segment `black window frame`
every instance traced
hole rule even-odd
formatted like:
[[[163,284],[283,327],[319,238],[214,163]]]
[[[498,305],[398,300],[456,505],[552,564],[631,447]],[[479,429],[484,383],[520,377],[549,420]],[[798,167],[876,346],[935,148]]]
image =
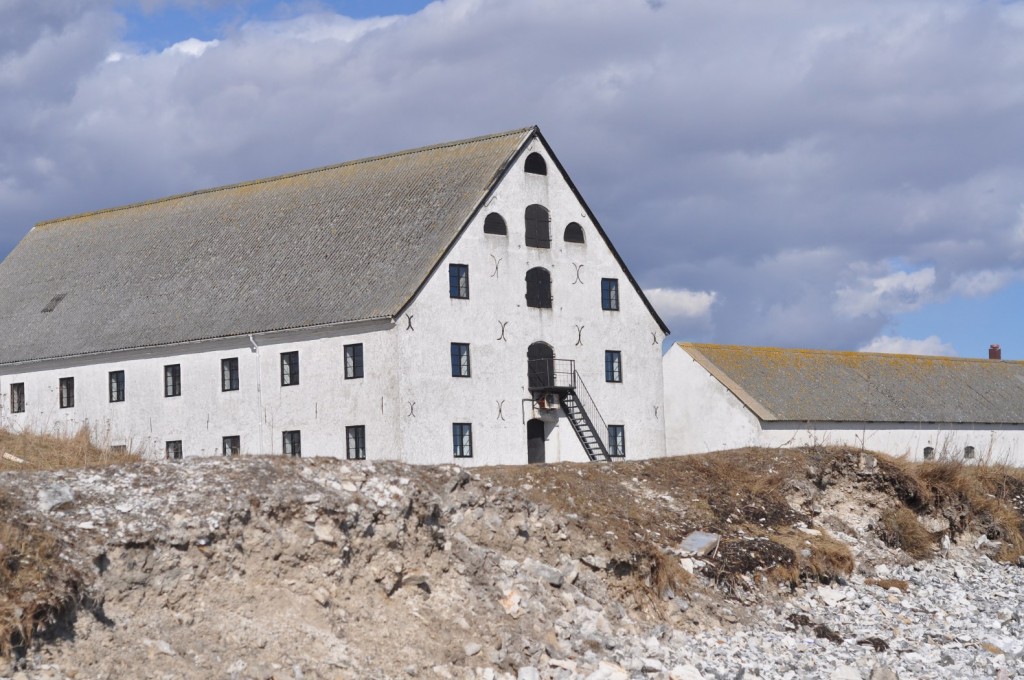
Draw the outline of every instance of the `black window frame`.
[[[299,351],[281,352],[281,386],[292,386],[300,384]]]
[[[125,401],[125,370],[117,370],[108,372],[109,403],[119,403]]]
[[[472,423],[452,423],[453,449],[453,457],[458,459],[473,458]]]
[[[617,278],[601,278],[601,306],[603,311],[620,311],[619,282]]]
[[[538,204],[531,204],[524,210],[525,234],[525,243],[527,247],[550,249],[551,245],[550,213],[545,206]]]
[[[617,458],[625,458],[626,454],[626,450],[625,429],[624,425],[608,425],[608,448],[609,456]]]
[[[164,365],[164,394],[165,398],[176,397],[181,396],[181,373],[180,364]]]
[[[360,379],[364,377],[364,351],[362,343],[349,344],[344,346],[344,377],[346,380],[351,379]]]
[[[232,435],[222,437],[222,455],[231,457],[235,456],[239,456],[241,452],[241,448],[240,444],[241,440],[240,435]]]
[[[619,350],[605,350],[605,381],[611,383],[619,383],[623,382],[622,358],[622,352]]]
[[[449,295],[451,299],[464,299],[468,300],[470,296],[469,287],[469,265],[453,263],[449,265]]]
[[[222,392],[239,391],[240,387],[239,366],[239,359],[235,356],[221,359]]]
[[[59,399],[60,409],[73,408],[75,404],[75,381],[74,377],[64,377],[59,379]]]
[[[301,457],[301,430],[282,431],[282,455],[298,458]]]
[[[353,426],[346,426],[346,460],[366,460],[366,434],[364,425],[355,425]]]
[[[451,372],[452,377],[461,378],[470,378],[472,374],[471,369],[470,343],[452,342],[450,346]],[[466,360],[463,366],[463,358]]]
[[[183,440],[169,440],[165,442],[165,456],[167,460],[183,460]]]
[[[525,300],[528,307],[540,309],[551,309],[553,305],[552,283],[550,271],[544,267],[534,267],[527,271],[525,276],[526,288]]]
[[[508,231],[506,222],[503,216],[495,211],[486,216],[483,229],[485,234],[489,234],[507,236]]]
[[[10,388],[10,407],[11,413],[25,413],[25,385],[23,381],[19,383],[11,383]]]

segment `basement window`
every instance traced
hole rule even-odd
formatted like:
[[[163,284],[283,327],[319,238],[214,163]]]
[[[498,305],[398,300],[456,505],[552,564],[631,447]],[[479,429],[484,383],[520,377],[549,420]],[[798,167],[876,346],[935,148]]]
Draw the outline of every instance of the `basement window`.
[[[923,448],[923,460],[933,460],[935,457],[935,450],[933,446],[928,446]]]
[[[24,383],[11,383],[10,399],[11,413],[23,413],[25,410],[25,398]]]
[[[545,159],[538,153],[535,152],[528,155],[525,162],[524,169],[526,173],[541,175],[547,175],[547,168]]]
[[[127,453],[127,445],[120,444],[118,445],[112,445],[110,448],[111,452],[116,453]]]
[[[176,397],[181,395],[181,377],[180,364],[165,366],[164,374],[165,382],[165,397]]]
[[[503,217],[494,211],[486,216],[484,223],[484,233],[498,235],[507,235],[507,226]]]
[[[365,460],[366,456],[365,433],[365,426],[360,425],[356,426],[346,426],[346,457],[350,460]]]
[[[585,244],[585,239],[583,229],[581,225],[575,222],[571,222],[566,227],[564,231],[564,242]]]
[[[181,440],[166,441],[166,458],[169,460],[181,460],[183,457],[183,448]]]
[[[59,398],[60,408],[73,408],[75,403],[74,377],[59,378]]]
[[[287,456],[296,457],[301,457],[301,431],[283,431],[283,454]]]
[[[240,455],[240,437],[238,434],[233,436],[226,436],[222,438],[222,455],[227,456],[236,456]]]
[[[456,458],[472,458],[472,425],[469,423],[453,423],[453,456]]]
[[[964,459],[975,459],[975,447],[969,445],[964,447]]]
[[[608,425],[608,451],[610,456],[624,458],[625,456],[625,446],[624,425]]]
[[[298,351],[281,353],[281,386],[299,385],[299,356]]]

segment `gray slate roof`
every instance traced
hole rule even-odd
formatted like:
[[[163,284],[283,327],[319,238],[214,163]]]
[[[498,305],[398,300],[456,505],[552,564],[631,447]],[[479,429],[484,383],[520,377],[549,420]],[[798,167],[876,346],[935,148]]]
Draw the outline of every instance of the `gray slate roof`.
[[[1024,362],[889,354],[790,349],[690,343],[678,345],[722,383],[763,421],[985,424],[1024,424]]]
[[[528,128],[494,135],[418,149],[265,180],[219,188],[38,224],[0,265],[0,364],[11,363],[395,316],[414,295],[523,146],[539,130]],[[41,311],[59,294],[67,294],[49,314]]]

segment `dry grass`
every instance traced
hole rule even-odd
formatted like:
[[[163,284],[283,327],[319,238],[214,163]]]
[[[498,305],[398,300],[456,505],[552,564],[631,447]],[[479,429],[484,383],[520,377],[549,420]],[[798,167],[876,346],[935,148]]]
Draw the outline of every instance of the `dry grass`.
[[[884,590],[895,588],[904,592],[909,591],[909,582],[901,579],[891,579],[869,578],[865,580],[865,584],[882,588]]]
[[[72,437],[62,437],[29,433],[14,433],[0,428],[0,472],[11,471],[55,470],[78,467],[103,466],[113,464],[129,463],[138,461],[139,457],[133,454],[113,451],[96,446],[91,442],[88,430],[83,428],[79,433]]]
[[[900,549],[916,559],[924,559],[932,555],[935,542],[933,535],[918,520],[914,512],[905,507],[899,507],[881,514],[876,530],[879,536],[888,546]]]

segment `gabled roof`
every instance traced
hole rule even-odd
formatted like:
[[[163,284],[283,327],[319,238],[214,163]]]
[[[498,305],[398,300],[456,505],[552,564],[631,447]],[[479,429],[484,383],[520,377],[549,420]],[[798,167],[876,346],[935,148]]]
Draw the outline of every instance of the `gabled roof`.
[[[1024,424],[1024,362],[925,356],[688,343],[678,345],[726,387],[763,421],[985,424]]]
[[[551,152],[536,126],[355,161],[294,174],[176,196],[37,224],[0,265],[0,365],[359,321],[393,319],[409,304],[528,142],[535,137]],[[623,263],[623,269],[660,326],[666,328]],[[621,259],[594,218],[594,225],[621,265]]]

